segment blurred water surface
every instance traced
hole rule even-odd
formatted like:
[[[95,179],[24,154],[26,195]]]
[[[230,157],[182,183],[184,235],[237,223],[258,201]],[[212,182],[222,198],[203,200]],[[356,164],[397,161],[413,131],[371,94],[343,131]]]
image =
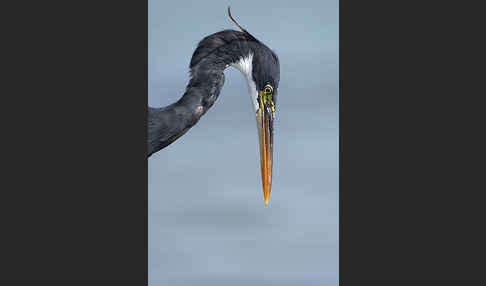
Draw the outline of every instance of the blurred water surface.
[[[338,11],[338,1],[170,1],[149,0],[149,106],[162,106],[172,103],[182,95],[188,80],[188,64],[198,41],[205,36],[224,29],[237,29],[226,16],[226,6],[231,5],[233,14],[244,27],[278,54],[281,66],[281,77],[275,127],[274,173],[270,206],[265,208],[261,183],[256,123],[244,79],[237,70],[230,68],[225,71],[226,80],[218,101],[201,119],[199,123],[174,143],[148,159],[149,211],[149,285],[338,285]]]

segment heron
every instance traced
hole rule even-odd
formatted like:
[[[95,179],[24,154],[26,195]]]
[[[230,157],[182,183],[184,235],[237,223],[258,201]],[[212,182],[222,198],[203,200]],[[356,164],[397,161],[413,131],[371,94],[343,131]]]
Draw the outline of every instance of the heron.
[[[224,30],[207,36],[200,41],[192,56],[189,67],[190,71],[190,79],[182,96],[177,102],[161,108],[148,107],[148,157],[171,144],[183,135],[198,122],[201,117],[210,109],[218,98],[225,79],[224,72],[226,68],[233,67],[239,70],[246,80],[248,91],[256,117],[259,141],[260,163],[265,205],[268,205],[272,185],[274,122],[280,76],[280,69],[279,60],[275,52],[258,40],[237,22],[231,14],[230,6],[227,10],[229,17],[241,31],[231,30]]]

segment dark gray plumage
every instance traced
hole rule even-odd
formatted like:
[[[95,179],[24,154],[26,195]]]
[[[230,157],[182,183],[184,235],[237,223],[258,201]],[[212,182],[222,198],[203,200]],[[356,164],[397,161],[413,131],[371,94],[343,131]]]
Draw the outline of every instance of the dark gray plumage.
[[[231,30],[225,30],[206,37],[200,41],[192,57],[190,64],[190,80],[183,95],[177,102],[162,108],[148,108],[148,156],[164,148],[173,142],[198,122],[201,116],[205,114],[213,105],[217,99],[224,82],[224,71],[227,67],[252,53],[253,57],[252,68],[252,78],[255,83],[257,90],[262,90],[266,84],[271,84],[274,88],[273,99],[276,103],[277,91],[280,74],[279,62],[276,54],[246,31],[242,32]]]

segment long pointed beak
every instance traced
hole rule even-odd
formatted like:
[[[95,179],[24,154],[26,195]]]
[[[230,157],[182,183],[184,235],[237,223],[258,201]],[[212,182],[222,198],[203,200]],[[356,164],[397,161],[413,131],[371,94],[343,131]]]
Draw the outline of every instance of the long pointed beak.
[[[260,102],[260,109],[258,109],[256,114],[259,139],[260,153],[261,172],[262,178],[262,183],[264,194],[265,203],[267,206],[270,197],[272,181],[273,153],[273,131],[274,109],[273,107],[264,106],[263,102]]]

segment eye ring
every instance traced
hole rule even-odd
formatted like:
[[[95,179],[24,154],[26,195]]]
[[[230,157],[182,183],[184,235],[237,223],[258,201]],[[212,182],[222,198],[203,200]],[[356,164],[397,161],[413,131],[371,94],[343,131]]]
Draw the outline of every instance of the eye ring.
[[[264,88],[264,94],[268,96],[268,95],[272,95],[273,91],[273,89],[270,85],[266,85]]]

